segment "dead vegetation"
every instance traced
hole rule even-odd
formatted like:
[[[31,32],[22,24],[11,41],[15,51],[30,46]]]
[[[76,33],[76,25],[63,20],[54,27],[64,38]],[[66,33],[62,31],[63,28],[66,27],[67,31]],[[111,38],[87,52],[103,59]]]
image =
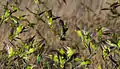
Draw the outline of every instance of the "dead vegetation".
[[[86,69],[84,68],[93,69],[119,69],[120,67],[120,58],[119,60],[120,53],[119,55],[120,41],[119,37],[120,29],[119,18],[120,14],[119,13],[119,9],[120,3],[116,0],[117,1],[99,0],[9,0],[10,2],[5,1],[1,1],[0,7],[2,8],[1,11],[1,20],[0,33],[1,31],[0,38],[0,45],[1,49],[0,56],[0,68],[3,69],[11,69],[22,68],[29,69],[33,68],[38,69],[56,69],[60,68],[65,69]],[[66,53],[70,51],[71,52],[72,50],[72,54],[70,53]],[[10,12],[6,12],[7,9]],[[9,51],[13,51],[10,54]],[[65,55],[61,54],[61,50],[63,54]],[[57,53],[57,58],[55,58],[56,56]],[[16,29],[20,28],[20,30]],[[52,56],[53,58],[49,57]],[[55,65],[50,65],[53,64]]]

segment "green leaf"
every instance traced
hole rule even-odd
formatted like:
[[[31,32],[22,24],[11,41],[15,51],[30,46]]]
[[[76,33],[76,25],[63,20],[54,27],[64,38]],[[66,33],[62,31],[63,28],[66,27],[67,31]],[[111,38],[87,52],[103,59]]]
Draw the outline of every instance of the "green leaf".
[[[26,53],[28,54],[33,53],[35,50],[35,48],[30,48],[28,52]]]
[[[102,29],[99,31],[98,32],[99,36],[102,36]]]
[[[49,57],[52,61],[52,55],[49,55]]]
[[[99,63],[98,69],[102,69],[100,64]]]
[[[98,34],[99,39],[101,39],[103,34],[103,29],[105,28],[99,27],[100,28],[96,29]]]
[[[77,33],[80,38],[81,36],[82,41],[84,41],[84,36],[82,31],[80,30],[76,30],[76,34]]]
[[[78,62],[82,61],[81,60],[80,58],[75,58],[74,60]]]
[[[26,69],[32,69],[32,65],[29,65],[29,67],[28,65]]]
[[[10,12],[9,14],[10,10],[6,10],[4,16],[6,19],[10,14]]]
[[[86,38],[85,37],[87,44],[89,44],[91,39],[90,33],[88,32],[87,31]]]
[[[10,19],[13,20],[16,25],[18,23],[17,19],[13,18]]]
[[[120,49],[120,39],[117,44]]]
[[[8,55],[9,53],[8,57],[11,57],[16,53],[14,52],[12,47],[11,46],[8,50]]]
[[[29,59],[27,55],[23,56],[19,55],[22,57],[24,57],[22,58],[26,60],[29,61]]]
[[[107,48],[106,47],[103,51],[103,55],[105,59],[108,55],[110,50]]]
[[[39,54],[37,57],[37,63],[40,64],[41,56]]]
[[[24,48],[29,49],[29,45],[26,43],[25,45],[24,43]]]
[[[58,56],[55,54],[53,58],[54,61],[57,62],[58,62]]]
[[[52,18],[49,18],[48,20],[48,24],[51,26],[53,23]]]
[[[106,43],[112,46],[116,46],[117,48],[117,45],[113,43],[109,40],[107,40]]]
[[[19,8],[15,6],[12,6],[12,10],[19,10]]]
[[[60,57],[60,67],[63,68],[66,60],[62,57]]]
[[[65,52],[63,48],[62,47],[59,51],[62,55],[66,53]]]
[[[88,59],[86,59],[82,62],[81,63],[79,66],[82,67],[80,66],[91,64],[91,61]]]
[[[17,35],[22,31],[23,27],[22,25],[19,25],[16,30],[16,33],[15,34]]]
[[[67,47],[67,53],[68,55],[66,56],[71,57],[75,52],[75,50],[74,50],[69,47]]]
[[[1,19],[4,19],[4,15],[3,16],[2,14]]]

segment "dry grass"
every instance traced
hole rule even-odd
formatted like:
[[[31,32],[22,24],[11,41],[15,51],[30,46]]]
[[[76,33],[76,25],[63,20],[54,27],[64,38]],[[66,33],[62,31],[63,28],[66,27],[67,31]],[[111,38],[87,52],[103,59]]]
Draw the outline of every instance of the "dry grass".
[[[32,22],[35,22],[37,24],[35,28],[40,30],[38,31],[42,33],[40,34],[47,39],[48,44],[50,47],[50,49],[55,49],[67,46],[73,47],[74,48],[79,47],[78,53],[79,51],[80,55],[80,56],[85,57],[89,56],[89,53],[87,49],[81,44],[81,40],[80,39],[77,35],[74,30],[75,30],[75,26],[73,25],[78,25],[79,27],[84,28],[89,31],[93,30],[101,25],[101,26],[106,27],[111,29],[115,32],[120,33],[120,29],[119,18],[112,19],[107,15],[112,14],[108,11],[101,11],[101,8],[108,7],[110,6],[105,2],[111,2],[113,1],[103,0],[66,0],[67,4],[67,5],[61,0],[41,0],[44,1],[46,6],[51,9],[53,10],[53,14],[57,16],[60,16],[67,24],[69,28],[67,32],[66,39],[66,41],[60,41],[56,35],[52,32],[51,32],[46,24],[41,21],[36,19],[33,14],[30,13],[26,10],[24,10],[24,12],[14,14],[16,15],[27,14],[31,15],[26,17],[28,19]],[[93,64],[89,65],[89,69],[97,69],[98,65],[101,64],[102,68],[103,69],[113,69],[112,64],[108,62],[106,62],[102,59],[101,55],[102,55],[100,51],[96,51],[96,55],[91,58]],[[0,44],[1,50],[3,46],[3,42],[7,42],[8,39],[6,38],[9,36],[7,36],[9,32],[8,32],[10,28],[9,28],[7,24],[3,24],[0,28],[0,33],[1,31],[0,38]],[[38,9],[37,5],[32,2],[32,0],[21,0],[20,8],[25,9],[26,6],[32,10],[33,12],[37,12],[36,10]],[[33,30],[28,33],[22,34],[24,38],[28,38],[33,35],[37,31]],[[42,5],[40,6],[40,10],[46,10],[47,8]],[[4,10],[0,9],[2,10],[1,12]],[[55,23],[57,23],[56,21]],[[98,50],[100,50],[99,48]]]

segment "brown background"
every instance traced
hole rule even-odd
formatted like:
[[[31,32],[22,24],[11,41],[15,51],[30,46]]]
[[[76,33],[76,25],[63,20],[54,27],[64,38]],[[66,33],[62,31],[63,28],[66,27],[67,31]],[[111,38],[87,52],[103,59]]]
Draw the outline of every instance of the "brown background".
[[[16,16],[23,14],[29,14],[31,15],[26,18],[28,19],[32,22],[38,23],[36,27],[47,40],[50,46],[52,46],[49,48],[57,48],[63,46],[70,46],[74,47],[76,45],[80,47],[79,53],[80,52],[82,57],[86,57],[88,52],[87,49],[86,49],[81,45],[81,41],[77,35],[74,30],[75,29],[74,25],[76,24],[81,26],[79,27],[84,27],[88,30],[93,30],[101,25],[108,28],[112,29],[116,32],[119,33],[120,26],[119,22],[119,18],[117,18],[117,22],[115,25],[114,22],[116,20],[109,20],[108,14],[112,14],[108,11],[101,11],[101,8],[109,7],[109,5],[105,3],[107,2],[110,3],[114,3],[112,2],[116,0],[66,0],[66,4],[61,0],[40,0],[46,3],[44,4],[50,9],[52,9],[54,15],[56,16],[60,16],[67,24],[69,28],[68,32],[67,30],[67,36],[66,34],[67,41],[61,42],[54,34],[50,32],[49,28],[45,24],[40,21],[37,20],[34,16],[35,15],[30,14],[25,8],[26,6],[34,12],[39,8],[37,8],[37,4],[33,3],[33,0],[18,0],[18,2],[22,2],[19,5],[20,8],[24,10],[24,12],[19,13],[15,13]],[[96,55],[92,58],[93,62],[92,61],[91,69],[97,69],[97,66],[100,64],[102,64],[103,68],[104,69],[106,68],[107,69],[106,67],[106,66],[110,67],[108,69],[112,69],[112,65],[108,63],[107,65],[101,58],[101,54],[99,51],[97,55]],[[10,28],[9,27],[7,24],[3,24],[0,28],[0,44],[1,50],[3,46],[3,42],[7,42],[8,40],[8,32]],[[33,30],[31,31],[23,36],[23,37],[27,38],[31,36],[35,33],[35,30]],[[6,1],[4,0],[0,0],[1,1],[0,8],[1,13],[0,14],[1,16],[3,13],[3,8],[2,4],[5,4]],[[45,10],[46,8],[41,5],[40,8],[41,10]],[[11,0],[11,4],[12,2],[12,0]],[[110,24],[107,23],[110,22]],[[119,11],[119,8],[118,9]]]

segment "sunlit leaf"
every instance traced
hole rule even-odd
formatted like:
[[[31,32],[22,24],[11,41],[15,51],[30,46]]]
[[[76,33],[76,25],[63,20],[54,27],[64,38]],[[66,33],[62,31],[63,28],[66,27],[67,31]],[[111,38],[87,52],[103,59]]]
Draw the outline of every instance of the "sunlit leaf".
[[[49,18],[48,20],[48,24],[51,26],[53,24],[52,19],[53,18]]]
[[[15,6],[12,6],[12,10],[19,10],[19,8]]]
[[[3,16],[2,14],[1,19],[4,19],[4,15]]]
[[[117,45],[113,43],[109,40],[107,40],[106,43],[112,46],[117,46]]]
[[[29,45],[27,44],[28,43],[24,44],[24,47],[27,49],[29,49]]]
[[[16,30],[16,33],[17,35],[22,31],[23,27],[22,25],[19,25]]]
[[[78,62],[82,61],[81,60],[80,58],[75,58],[74,60]]]
[[[102,69],[101,65],[99,63],[98,68],[98,69]]]
[[[15,36],[10,34],[8,37],[11,41],[14,37]]]
[[[52,55],[49,55],[49,57],[52,61]]]
[[[29,65],[29,67],[28,65],[26,69],[32,69],[32,65]]]
[[[8,51],[9,56],[7,57],[11,57],[15,54],[12,47],[11,46],[8,50]]]
[[[18,22],[15,18],[11,18],[11,20],[13,20],[16,25]]]
[[[52,18],[52,10],[49,10],[45,12],[45,16],[46,15],[48,19],[51,18]]]
[[[102,38],[103,32],[103,28],[101,28],[96,31],[98,31],[98,35],[101,39]]]
[[[4,22],[8,20],[10,18],[6,18],[5,20],[4,18]]]
[[[64,66],[64,64],[66,60],[64,58],[60,57],[60,67],[63,68]]]
[[[104,48],[106,49],[103,49],[103,55],[105,59],[108,55],[110,51],[108,48]]]
[[[80,67],[84,65],[88,65],[92,63],[91,62],[89,59],[86,59],[82,62],[81,62],[79,66],[80,66]]]
[[[6,10],[5,14],[4,15],[6,19],[10,14],[10,10]]]
[[[91,37],[89,33],[90,32],[86,33],[85,39],[87,43],[90,43]]]
[[[66,53],[65,52],[63,48],[62,47],[59,51],[62,55]]]
[[[119,49],[120,47],[120,41],[119,39],[118,44],[117,42]]]
[[[92,49],[97,50],[97,47],[95,43],[94,45],[91,41],[90,44],[91,48],[94,48]]]
[[[28,62],[29,60],[29,59],[27,55],[22,57],[24,58],[23,59],[27,60]]]
[[[56,62],[58,62],[58,56],[56,55],[54,55],[53,60]]]
[[[76,30],[76,34],[77,33],[80,38],[81,36],[82,42],[84,40],[84,36],[82,31],[80,30]]]
[[[78,58],[76,57],[80,54],[79,53],[75,53],[71,56],[70,57],[67,61],[68,62],[70,62],[76,58]]]
[[[35,48],[30,48],[28,52],[27,53],[29,54],[34,52],[35,50]]]
[[[67,47],[67,52],[68,56],[67,54],[68,57],[72,56],[75,52],[75,50],[70,48],[71,47]]]

